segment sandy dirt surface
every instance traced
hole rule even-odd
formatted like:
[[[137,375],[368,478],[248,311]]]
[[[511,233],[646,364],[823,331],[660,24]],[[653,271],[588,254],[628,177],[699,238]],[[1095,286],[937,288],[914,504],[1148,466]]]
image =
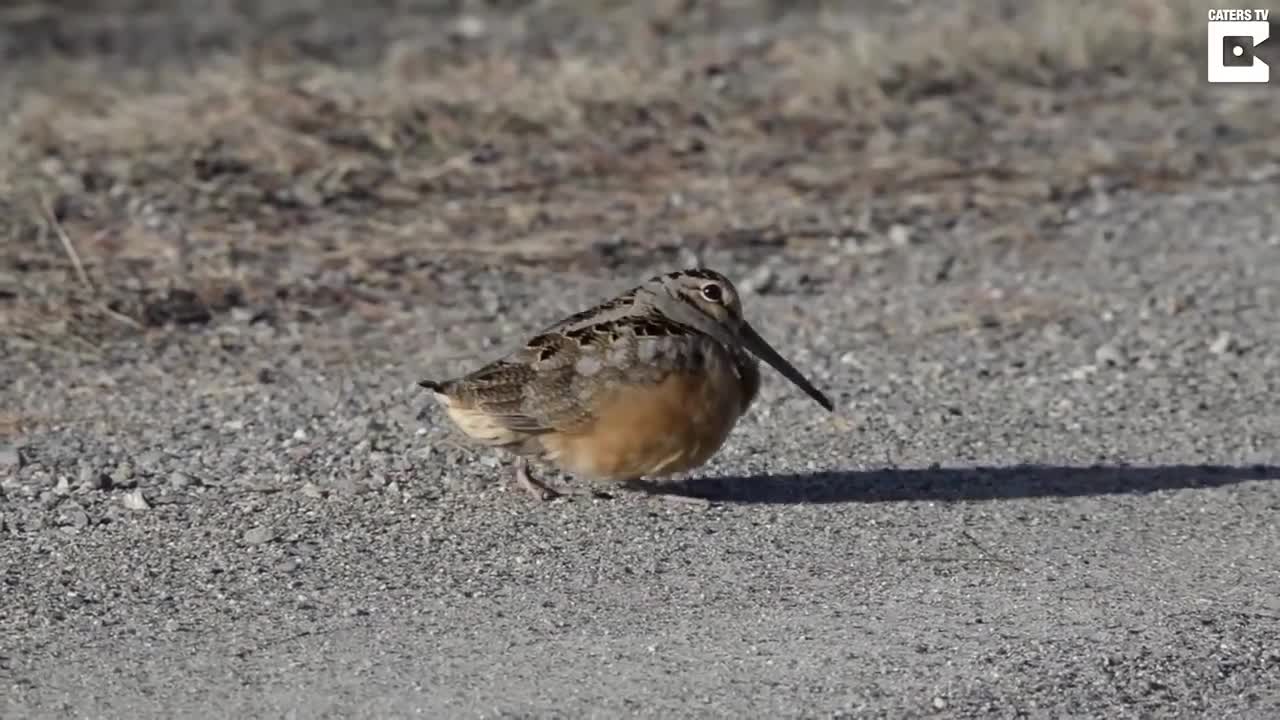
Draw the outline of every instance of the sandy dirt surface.
[[[1280,705],[1280,124],[1280,89],[1209,86],[1203,80],[1203,9],[1194,2],[1012,3],[968,15],[927,2],[867,3],[858,13],[824,2],[419,2],[360,10],[335,2],[23,3],[0,14],[0,99],[0,507],[0,717],[1275,717]],[[711,503],[685,506],[630,492],[598,499],[572,478],[550,476],[570,497],[539,505],[509,484],[509,459],[468,447],[414,382],[474,368],[550,322],[655,274],[699,262],[738,281],[750,320],[838,403],[829,415],[769,370],[761,398],[714,461],[670,489]]]

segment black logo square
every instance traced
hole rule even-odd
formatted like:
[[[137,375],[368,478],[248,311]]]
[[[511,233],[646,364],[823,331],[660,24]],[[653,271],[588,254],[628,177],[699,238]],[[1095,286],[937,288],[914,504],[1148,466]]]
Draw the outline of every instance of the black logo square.
[[[1248,36],[1223,36],[1222,41],[1223,66],[1228,67],[1252,67],[1254,63],[1255,51],[1253,38]]]

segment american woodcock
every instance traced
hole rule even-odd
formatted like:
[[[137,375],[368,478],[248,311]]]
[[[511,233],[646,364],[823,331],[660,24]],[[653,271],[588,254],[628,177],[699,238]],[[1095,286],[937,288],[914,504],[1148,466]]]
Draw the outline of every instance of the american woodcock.
[[[615,298],[567,318],[536,335],[521,348],[463,377],[442,381],[423,380],[418,384],[433,391],[458,429],[482,445],[506,449],[517,457],[515,478],[522,488],[544,500],[560,494],[529,475],[529,460],[547,462],[571,474],[595,480],[627,483],[667,476],[700,466],[715,454],[756,397],[761,383],[758,357],[764,360],[830,412],[833,403],[782,357],[745,321],[739,294],[731,282],[718,272],[700,268],[662,274]]]

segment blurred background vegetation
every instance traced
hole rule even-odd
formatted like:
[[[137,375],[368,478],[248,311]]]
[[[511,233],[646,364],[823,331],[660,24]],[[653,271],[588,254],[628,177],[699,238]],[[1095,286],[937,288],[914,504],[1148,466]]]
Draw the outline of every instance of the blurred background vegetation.
[[[1279,93],[1208,85],[1204,81],[1205,4],[1183,0],[978,2],[781,2],[773,0],[658,0],[651,3],[523,0],[393,2],[120,0],[113,2],[17,2],[0,7],[0,100],[6,111],[0,139],[0,325],[26,333],[111,335],[178,320],[198,321],[252,300],[341,308],[354,303],[406,303],[440,289],[436,270],[449,264],[495,264],[528,272],[579,271],[671,256],[711,242],[761,253],[783,245],[821,261],[825,242],[837,237],[875,252],[957,236],[1026,248],[1044,240],[1078,207],[1124,191],[1158,193],[1195,184],[1275,182],[1280,154]]]

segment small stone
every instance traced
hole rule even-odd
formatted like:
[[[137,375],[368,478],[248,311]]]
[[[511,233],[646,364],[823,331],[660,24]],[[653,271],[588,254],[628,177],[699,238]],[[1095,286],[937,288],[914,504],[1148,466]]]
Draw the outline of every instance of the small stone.
[[[306,482],[300,489],[299,491],[303,496],[314,499],[322,499],[325,494],[323,490],[312,482]]]
[[[246,531],[243,536],[243,541],[249,545],[258,545],[270,542],[277,537],[276,533],[270,528],[259,526]]]
[[[24,479],[30,486],[37,487],[47,485],[52,485],[54,481],[54,477],[40,464],[26,465],[20,472],[20,477]]]
[[[1070,378],[1075,381],[1081,381],[1085,380],[1097,372],[1097,365],[1090,364],[1074,368],[1070,374]]]
[[[77,507],[73,507],[65,513],[66,524],[77,529],[83,529],[89,525],[89,515],[81,508]]]
[[[485,21],[480,17],[473,15],[465,15],[457,19],[454,25],[452,34],[459,39],[472,40],[479,38],[485,35],[487,31],[487,27]]]
[[[109,480],[106,476],[95,468],[89,465],[83,465],[79,468],[78,475],[78,484],[80,489],[84,491],[95,491],[103,489],[106,484]]]
[[[263,474],[250,475],[238,477],[235,482],[236,485],[252,492],[264,493],[272,493],[281,490],[273,478],[268,477]]]
[[[169,478],[169,485],[174,490],[183,490],[194,485],[199,485],[199,482],[187,474],[180,471],[174,471]]]
[[[56,484],[53,490],[54,493],[60,496],[65,496],[70,494],[71,490],[69,477],[65,475],[60,475]]]
[[[139,489],[135,489],[125,494],[122,499],[122,503],[124,507],[130,510],[140,511],[150,509],[150,505]]]
[[[1219,355],[1225,354],[1234,349],[1235,345],[1232,335],[1227,332],[1223,332],[1213,341],[1209,344],[1209,350],[1212,354]]]
[[[682,243],[679,252],[680,261],[683,266],[688,267],[699,267],[704,264],[700,253],[695,249],[686,244]]]
[[[937,710],[943,710],[947,708],[947,703],[945,699],[941,697],[934,697],[932,701],[932,706]]]
[[[136,481],[133,466],[127,462],[119,463],[110,475],[111,484],[115,487],[124,488],[128,488],[136,486]]]
[[[745,293],[766,294],[773,288],[776,280],[776,274],[772,267],[763,263],[760,267],[746,275],[739,284],[740,289]]]
[[[900,224],[893,224],[888,231],[888,238],[891,244],[897,247],[905,247],[911,242],[911,231],[907,226]]]
[[[162,453],[156,450],[149,450],[141,454],[134,458],[136,467],[143,470],[144,474],[148,474],[161,464],[163,457]]]
[[[16,471],[20,469],[22,464],[22,459],[17,447],[9,444],[0,445],[0,471]]]
[[[1114,345],[1108,344],[1104,344],[1095,350],[1095,360],[1099,365],[1118,366],[1122,364],[1124,359],[1122,354]]]
[[[349,476],[334,477],[331,482],[333,489],[340,494],[349,495],[354,495],[359,494],[367,490],[368,486],[362,484],[357,482]]]

